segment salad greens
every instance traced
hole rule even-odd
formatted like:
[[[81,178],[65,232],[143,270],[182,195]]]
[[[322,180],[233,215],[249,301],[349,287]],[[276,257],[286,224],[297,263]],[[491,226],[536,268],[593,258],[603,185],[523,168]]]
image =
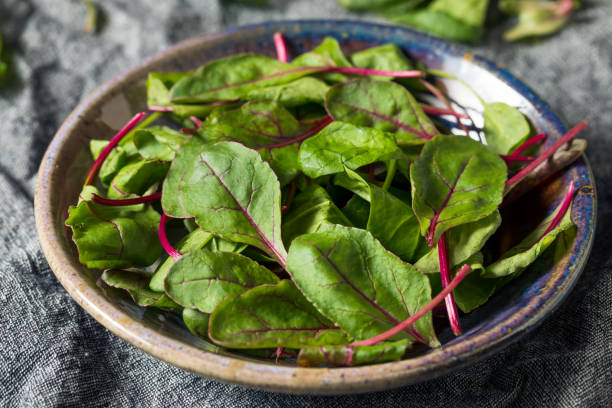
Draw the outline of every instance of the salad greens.
[[[470,118],[454,111],[444,94],[431,83],[431,75],[453,77],[421,66],[390,43],[345,56],[337,39],[327,38],[319,46],[290,62],[283,36],[278,33],[273,37],[279,60],[249,53],[215,60],[190,73],[149,73],[146,98],[153,115],[137,114],[110,141],[92,140],[89,147],[94,161],[76,205],[70,207],[66,224],[71,230],[82,264],[102,271],[99,284],[127,293],[136,304],[180,315],[191,333],[222,347],[257,357],[289,360],[305,366],[329,365],[348,366],[398,360],[417,343],[430,347],[439,346],[433,309],[444,301],[450,327],[455,334],[461,334],[461,315],[482,305],[507,283],[535,264],[558,260],[571,247],[574,227],[571,217],[574,183],[556,209],[524,236],[507,237],[504,207],[575,160],[585,149],[585,141],[573,139],[587,124],[583,122],[537,154],[537,144],[545,142],[545,135],[532,136],[532,125],[519,110],[504,103],[483,101],[484,128],[485,144],[462,135],[450,135],[449,128],[440,126],[439,117],[459,131]],[[479,13],[450,14],[475,26],[479,25],[487,2],[473,2]],[[428,91],[444,101],[444,106],[430,106],[420,102]],[[449,2],[431,2],[431,11],[440,12]],[[396,2],[378,1],[382,7]],[[356,9],[367,3],[353,2]]]

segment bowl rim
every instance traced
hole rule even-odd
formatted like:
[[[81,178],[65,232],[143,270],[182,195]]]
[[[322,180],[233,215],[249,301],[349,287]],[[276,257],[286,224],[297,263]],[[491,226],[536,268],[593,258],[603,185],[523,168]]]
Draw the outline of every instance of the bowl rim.
[[[186,47],[204,43],[240,32],[264,28],[303,25],[307,27],[329,24],[399,30],[453,54],[469,54],[466,49],[405,27],[352,20],[311,19],[275,21],[230,28],[215,34],[195,37],[181,42],[146,59],[102,84],[86,97],[71,113],[54,136],[40,164],[35,191],[34,205],[36,225],[43,252],[57,278],[74,300],[99,322],[119,337],[157,358],[194,373],[226,382],[267,390],[303,394],[336,394],[374,391],[424,381],[460,368],[489,356],[518,339],[539,324],[556,309],[573,288],[585,265],[593,245],[597,208],[596,188],[589,161],[583,156],[588,181],[593,188],[590,206],[591,212],[586,236],[578,250],[578,256],[565,266],[570,272],[562,279],[563,291],[556,284],[546,292],[547,296],[534,313],[525,320],[525,306],[517,313],[501,322],[511,329],[494,339],[486,338],[487,331],[472,336],[469,340],[470,346],[457,342],[432,350],[428,354],[401,361],[359,367],[337,368],[307,368],[296,366],[275,365],[267,362],[241,359],[200,349],[163,334],[133,318],[90,286],[71,265],[73,255],[63,250],[57,242],[64,237],[57,233],[51,206],[52,193],[48,186],[57,165],[58,153],[68,141],[71,132],[78,122],[82,113],[130,77],[141,74],[150,63],[160,60]],[[485,58],[473,55],[472,63],[479,65],[516,90],[547,114],[547,119],[561,134],[566,130],[561,121],[533,91],[509,73]],[[529,305],[538,300],[531,298]],[[563,266],[558,264],[553,269]]]

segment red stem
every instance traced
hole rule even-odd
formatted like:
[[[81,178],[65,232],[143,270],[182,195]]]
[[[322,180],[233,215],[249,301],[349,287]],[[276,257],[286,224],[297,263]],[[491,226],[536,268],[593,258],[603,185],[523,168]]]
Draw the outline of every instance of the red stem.
[[[545,134],[541,133],[529,139],[511,153],[512,156],[519,155],[528,148],[537,143],[542,141],[546,139],[547,136]]]
[[[202,120],[201,122],[197,117],[192,115],[188,118],[195,124],[197,128],[200,128],[202,124]]]
[[[94,179],[101,166],[112,150],[128,132],[144,119],[146,113],[142,112],[133,116],[127,124],[114,135],[94,162],[91,167],[85,180],[85,185],[91,185]]]
[[[100,196],[96,194],[93,194],[92,199],[93,203],[109,206],[124,206],[149,203],[160,200],[163,193],[160,192],[149,195],[135,198],[125,199],[117,199],[119,200],[105,198]]]
[[[351,346],[371,346],[388,339],[403,331],[414,324],[422,317],[443,301],[443,300],[463,279],[470,271],[470,265],[464,265],[457,273],[455,277],[446,288],[445,288],[426,305],[404,321],[392,328],[378,335],[371,338],[352,343]]]
[[[277,55],[277,59],[281,62],[288,62],[287,51],[286,45],[283,36],[280,32],[278,32],[273,35],[273,38],[276,50]]]
[[[465,132],[466,136],[469,136],[469,131],[466,126],[462,123],[457,115],[458,115],[452,108],[452,106],[448,100],[437,87],[427,81],[423,79],[420,79],[421,84],[422,84],[439,100],[448,108],[448,110],[456,113],[455,115],[452,115],[457,117],[457,122],[460,128]]]
[[[509,155],[498,155],[507,163],[505,164],[509,164],[513,162],[527,162],[531,161],[535,159],[533,156],[521,156],[513,154]]]
[[[148,109],[149,111],[162,112],[173,112],[173,108],[172,107],[160,106],[149,106]]]
[[[557,227],[563,217],[568,209],[574,195],[575,185],[574,181],[572,181],[569,186],[568,190],[565,197],[559,210],[543,234],[537,239],[536,243],[538,242],[546,235],[552,230]]]
[[[460,118],[469,119],[469,116],[465,114],[457,112],[451,109],[438,107],[425,104],[419,104],[424,112],[424,113],[432,115],[449,115],[457,117],[455,118]]]
[[[333,122],[333,118],[327,116],[325,120],[323,120],[317,125],[298,136],[289,138],[286,141],[275,144],[255,147],[255,150],[267,149],[269,150],[286,146],[296,143],[300,143],[306,139],[314,135],[320,131],[332,122]]]
[[[450,268],[447,254],[444,234],[442,234],[438,242],[438,249],[441,281],[442,283],[442,288],[446,288],[450,282]],[[452,331],[457,336],[462,334],[458,316],[458,312],[454,301],[454,297],[451,291],[445,298],[445,302],[447,313]]]
[[[380,70],[370,69],[351,67],[334,67],[330,66],[328,67],[324,67],[318,68],[314,67],[317,71],[324,72],[336,72],[341,73],[358,75],[379,76],[386,76],[402,78],[414,78],[426,76],[424,72],[417,70],[394,71],[386,70]]]
[[[162,246],[169,256],[176,260],[181,259],[182,255],[172,247],[167,238],[165,230],[165,226],[168,218],[166,214],[162,213],[158,230],[158,235]]]
[[[505,187],[505,191],[507,191],[521,180],[539,165],[550,157],[562,146],[570,141],[587,126],[587,122],[583,121],[567,132],[563,137],[558,140],[549,148],[528,165],[526,166],[506,182]]]

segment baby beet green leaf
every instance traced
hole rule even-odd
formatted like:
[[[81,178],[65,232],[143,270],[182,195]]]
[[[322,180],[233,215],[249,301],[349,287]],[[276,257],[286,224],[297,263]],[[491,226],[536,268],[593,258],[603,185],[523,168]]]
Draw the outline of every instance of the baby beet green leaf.
[[[114,199],[124,198],[131,194],[142,195],[153,185],[163,180],[167,173],[169,167],[168,163],[155,160],[142,160],[127,165],[120,170],[115,176],[111,182],[108,191],[109,198]]]
[[[443,232],[459,225],[476,221],[492,213],[501,202],[506,176],[506,167],[502,159],[480,143],[463,136],[445,136],[439,135],[425,145],[421,155],[412,165],[410,171],[414,212],[419,220],[421,231],[430,246],[436,244]]]
[[[560,234],[571,228],[575,228],[571,218],[571,213],[568,209],[570,203],[573,195],[573,182],[564,201],[558,207],[555,211],[540,224],[526,237],[517,245],[504,254],[499,260],[488,266],[482,276],[489,278],[500,277],[509,275],[520,272],[526,268],[538,258],[556,239]]]
[[[355,126],[349,123],[334,121],[317,134],[304,141],[301,146],[298,155],[299,164],[302,170],[307,176],[314,178],[343,171],[345,166],[353,170],[364,165],[389,158],[399,150],[392,135],[373,128]]]
[[[366,49],[353,54],[349,57],[352,63],[355,67],[378,70],[385,71],[403,71],[419,69],[421,68],[408,58],[397,45],[390,43]],[[392,77],[376,76],[372,79],[383,80],[389,80],[393,79]]]
[[[170,162],[174,159],[175,152],[187,139],[186,135],[167,127],[149,127],[149,128],[136,131],[133,138],[136,147],[140,155],[145,159],[151,159]]]
[[[299,348],[305,346],[346,344],[351,340],[344,332],[316,310],[304,297],[291,281],[284,280],[275,285],[263,285],[247,291],[240,295],[229,297],[219,304],[210,317],[209,326],[209,337],[217,344],[233,348],[257,348],[282,347]]]
[[[152,291],[149,287],[149,277],[143,272],[110,269],[103,272],[101,279],[109,286],[126,290],[137,305],[145,307],[154,307],[170,309],[179,309],[182,308],[170,299],[162,292],[158,292]]]
[[[254,261],[241,255],[229,252],[212,252],[206,249],[199,249],[183,256],[173,264],[168,273],[164,283],[165,291],[169,297],[182,306],[188,308],[195,308],[204,313],[211,313],[216,306],[227,296],[240,294],[253,287],[265,284],[276,284],[279,280],[276,275]]]
[[[292,209],[287,215],[283,222],[283,226],[282,233],[284,242],[288,245],[298,236],[304,234],[318,231],[330,225],[338,224],[351,226],[351,223],[332,201],[325,189],[317,185],[313,185],[297,195]]]
[[[260,100],[265,99],[277,101],[282,105],[286,107],[297,107],[309,103],[324,104],[325,96],[329,90],[329,86],[321,80],[311,77],[304,77],[286,84],[279,85],[256,89],[251,91],[242,98],[246,100]]]
[[[168,216],[183,217],[195,217],[198,224],[204,229],[229,240],[255,246],[274,258],[284,267],[286,260],[286,252],[281,239],[280,187],[278,180],[269,165],[263,161],[257,152],[235,142],[221,142],[203,149],[195,158],[186,153],[185,158],[190,160],[185,164],[178,154],[170,170],[162,195],[162,204]],[[170,200],[172,205],[178,203],[179,211],[175,212],[166,206],[165,196],[178,198]],[[167,183],[171,177],[176,184]],[[176,170],[180,174],[172,174]]]
[[[427,303],[431,298],[431,291],[427,277],[389,252],[368,231],[336,225],[319,232],[303,235],[294,240],[290,248],[287,269],[302,292],[320,311],[339,325],[350,335],[358,340],[374,336],[396,325]],[[417,339],[433,346],[438,345],[430,315],[418,322],[414,328],[409,328],[397,337],[399,338]]]
[[[312,346],[301,348],[296,362],[301,366],[316,366],[323,365],[346,366],[354,366],[379,363],[399,360],[410,347],[410,343],[406,340],[401,340],[393,342],[386,342],[371,346],[357,346],[347,345],[325,346]]]
[[[401,146],[424,143],[439,133],[431,120],[422,110],[418,103],[405,87],[393,82],[364,79],[359,79],[353,81],[341,83],[331,88],[326,97],[326,109],[335,120],[350,123],[355,125],[375,128],[386,132],[395,134],[397,144]]]
[[[493,213],[480,220],[458,226],[447,231],[445,234],[447,246],[447,252],[450,266],[457,266],[463,263],[474,254],[481,250],[487,241],[497,229],[501,223],[501,216],[496,209]],[[414,264],[417,269],[425,273],[439,273],[440,269],[438,251],[437,247],[434,247]]]
[[[195,309],[185,308],[182,313],[183,320],[190,332],[199,337],[207,339],[208,335],[209,319],[209,314],[201,312]]]
[[[484,132],[487,144],[493,151],[499,154],[505,155],[509,154],[526,141],[529,136],[531,131],[529,123],[523,114],[516,108],[501,102],[489,103],[484,105]]]
[[[299,56],[292,61],[292,65],[296,66],[311,67],[351,67],[351,64],[344,55],[337,40],[330,37],[325,37],[321,44],[312,50]],[[324,79],[333,82],[340,82],[346,80],[346,76],[338,73],[327,73],[319,75]]]
[[[121,206],[122,207],[98,205],[88,200],[90,195],[99,191],[90,185],[82,193],[83,197],[76,207],[70,206],[66,225],[72,228],[74,241],[78,249],[80,262],[91,268],[105,269],[112,268],[126,268],[134,266],[146,266],[152,264],[159,256],[162,249],[157,236],[157,229],[160,218],[159,214],[149,206],[145,205]]]

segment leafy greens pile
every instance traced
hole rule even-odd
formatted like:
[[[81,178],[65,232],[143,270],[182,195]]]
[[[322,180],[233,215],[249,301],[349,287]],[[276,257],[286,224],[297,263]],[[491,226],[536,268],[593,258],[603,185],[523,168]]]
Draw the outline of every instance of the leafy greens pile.
[[[549,248],[562,255],[570,245],[574,227],[568,210],[573,196],[573,182],[560,206],[528,234],[501,253],[486,245],[503,222],[499,209],[573,161],[584,151],[585,142],[573,138],[587,124],[581,123],[535,158],[536,147],[546,136],[533,134],[529,122],[517,109],[501,102],[483,103],[485,144],[464,135],[475,127],[467,115],[456,111],[423,68],[390,43],[345,56],[333,37],[289,63],[283,36],[274,36],[278,59],[248,53],[215,60],[189,73],[149,73],[146,96],[152,115],[138,114],[109,141],[92,139],[90,147],[94,160],[77,205],[70,207],[66,225],[71,227],[82,264],[102,270],[101,284],[127,291],[138,305],[179,312],[190,331],[221,346],[261,357],[296,359],[300,365],[359,365],[399,359],[416,343],[439,347],[432,310],[443,301],[452,332],[461,334],[457,304],[464,314],[485,303],[502,286],[520,274]],[[438,107],[419,102],[429,92],[441,99]],[[162,115],[184,128],[153,124]],[[183,237],[169,240],[165,228],[170,219],[174,232]],[[169,257],[159,260],[164,248]]]

